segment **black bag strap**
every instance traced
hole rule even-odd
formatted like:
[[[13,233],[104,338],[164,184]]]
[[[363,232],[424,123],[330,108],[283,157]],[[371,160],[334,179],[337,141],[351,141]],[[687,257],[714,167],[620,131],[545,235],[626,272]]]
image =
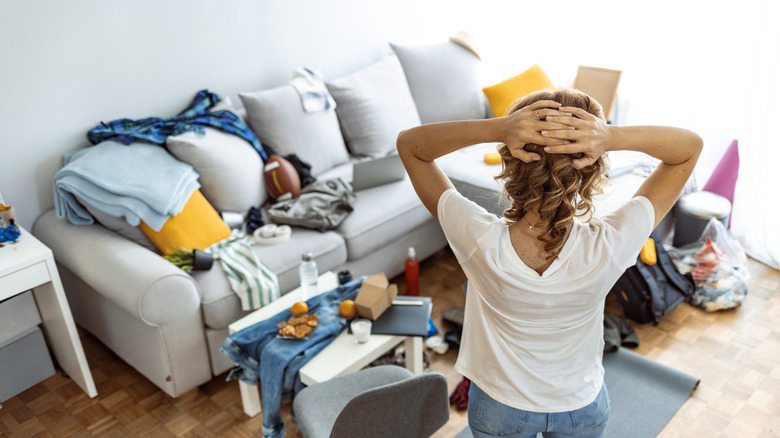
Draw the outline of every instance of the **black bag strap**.
[[[693,285],[689,278],[681,274],[677,269],[668,253],[661,242],[656,240],[655,242],[657,262],[661,267],[667,279],[687,298],[689,298],[693,295],[694,289]]]
[[[660,321],[665,309],[664,294],[660,291],[664,290],[666,281],[661,274],[660,278],[655,275],[657,271],[651,266],[645,264],[639,260],[637,260],[636,267],[648,286],[652,315],[653,324],[657,325]]]

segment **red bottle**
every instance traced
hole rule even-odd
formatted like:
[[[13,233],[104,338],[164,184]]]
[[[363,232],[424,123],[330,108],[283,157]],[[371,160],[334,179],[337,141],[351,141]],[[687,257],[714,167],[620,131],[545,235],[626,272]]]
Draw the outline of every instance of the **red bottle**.
[[[419,265],[414,248],[410,247],[408,250],[408,257],[405,262],[406,294],[410,296],[419,296]]]

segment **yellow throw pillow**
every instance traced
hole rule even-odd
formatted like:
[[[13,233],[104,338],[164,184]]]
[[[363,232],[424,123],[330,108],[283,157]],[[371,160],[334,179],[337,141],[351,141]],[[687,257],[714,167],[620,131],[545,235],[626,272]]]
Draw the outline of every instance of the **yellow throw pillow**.
[[[191,251],[195,249],[203,250],[215,243],[231,236],[231,231],[229,227],[201,193],[200,190],[195,190],[181,212],[167,220],[158,233],[142,221],[140,227],[157,249],[165,256],[179,250]]]
[[[544,89],[554,89],[555,87],[539,65],[535,65],[522,73],[516,76],[494,85],[482,89],[487,98],[494,113],[498,117],[505,116],[508,108],[514,101],[532,92]]]

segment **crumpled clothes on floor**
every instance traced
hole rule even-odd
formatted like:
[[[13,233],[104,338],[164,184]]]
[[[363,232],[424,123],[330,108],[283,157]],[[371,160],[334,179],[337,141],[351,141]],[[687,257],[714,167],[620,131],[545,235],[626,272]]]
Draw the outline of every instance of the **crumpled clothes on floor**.
[[[625,318],[612,315],[604,315],[604,354],[609,353],[616,352],[619,346],[634,348],[638,347],[639,343],[639,339],[631,324],[630,320]]]

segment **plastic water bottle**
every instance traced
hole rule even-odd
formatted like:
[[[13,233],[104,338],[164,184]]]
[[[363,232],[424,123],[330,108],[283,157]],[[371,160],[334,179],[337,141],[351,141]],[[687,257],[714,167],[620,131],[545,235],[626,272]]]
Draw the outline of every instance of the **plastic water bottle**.
[[[318,290],[318,269],[316,263],[313,259],[313,255],[311,252],[302,253],[302,260],[299,267],[299,273],[302,292],[302,301],[305,301],[317,294]]]
[[[405,262],[406,294],[412,296],[419,296],[419,263],[416,257],[415,248],[411,247],[408,250],[408,256]]]

